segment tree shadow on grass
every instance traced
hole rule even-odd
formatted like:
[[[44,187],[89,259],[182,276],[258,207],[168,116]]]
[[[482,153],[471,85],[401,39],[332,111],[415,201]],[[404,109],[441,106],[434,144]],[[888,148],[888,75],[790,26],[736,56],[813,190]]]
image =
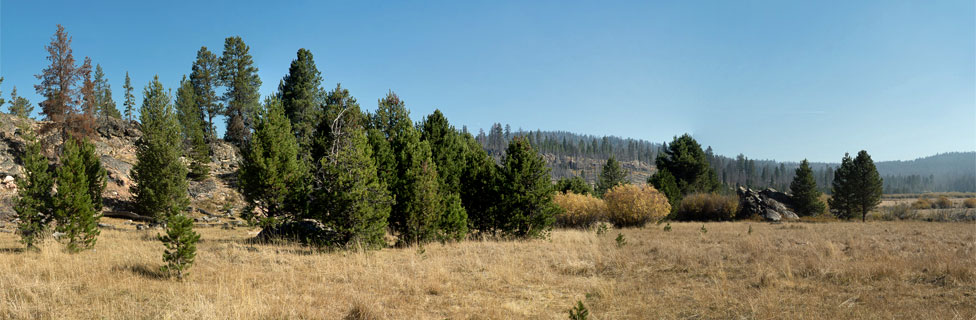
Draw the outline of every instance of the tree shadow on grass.
[[[14,247],[12,248],[0,248],[0,253],[7,254],[11,254],[22,253],[26,251],[25,248],[22,248]]]
[[[157,280],[164,280],[169,278],[169,275],[165,272],[161,271],[158,267],[152,267],[142,264],[132,264],[134,265],[120,266],[113,268],[117,271],[125,271],[133,273],[141,276],[148,279]]]

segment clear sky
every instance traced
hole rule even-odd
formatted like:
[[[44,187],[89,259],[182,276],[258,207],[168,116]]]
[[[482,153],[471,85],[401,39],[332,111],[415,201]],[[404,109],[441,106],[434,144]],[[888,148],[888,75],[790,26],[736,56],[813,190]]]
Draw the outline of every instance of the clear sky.
[[[139,102],[142,89],[157,73],[167,88],[174,88],[189,69],[200,45],[220,54],[225,36],[240,35],[249,46],[263,81],[262,95],[273,93],[299,47],[311,50],[329,88],[340,82],[370,111],[388,90],[396,91],[406,103],[415,121],[439,107],[455,125],[487,129],[493,122],[510,123],[513,128],[557,130],[665,141],[687,131],[720,154],[786,161],[810,160],[838,162],[844,153],[867,149],[876,160],[906,160],[942,152],[976,150],[976,13],[973,1],[584,1],[180,1],[0,1],[0,75],[6,78],[0,89],[8,100],[11,86],[35,103],[42,101],[34,91],[35,77],[47,64],[44,48],[59,23],[67,28],[77,60],[89,56],[104,67],[120,108],[125,71],[130,72]]]

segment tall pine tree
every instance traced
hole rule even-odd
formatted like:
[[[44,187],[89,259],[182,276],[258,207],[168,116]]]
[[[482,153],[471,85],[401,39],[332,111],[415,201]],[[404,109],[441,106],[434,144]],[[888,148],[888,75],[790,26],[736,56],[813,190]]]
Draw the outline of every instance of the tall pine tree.
[[[291,62],[288,74],[283,78],[279,90],[286,117],[290,120],[299,145],[302,150],[309,150],[313,142],[313,135],[321,116],[320,105],[325,91],[321,88],[322,76],[315,64],[312,53],[308,50],[303,48],[298,50],[296,59]],[[302,153],[303,158],[310,157],[310,153],[306,151]]]
[[[559,209],[552,201],[553,197],[550,170],[545,164],[545,160],[535,151],[524,137],[516,137],[509,143],[499,176],[500,207],[497,212],[495,223],[499,224],[503,232],[518,237],[545,237],[555,221],[555,215]]]
[[[23,139],[28,143],[20,160],[23,165],[24,174],[16,180],[18,195],[14,208],[19,221],[18,231],[24,244],[29,248],[34,248],[38,241],[42,239],[47,226],[53,217],[50,209],[54,208],[53,203],[52,191],[55,179],[49,169],[48,159],[42,155],[40,142],[35,133],[29,130]]]
[[[130,188],[134,198],[134,206],[137,213],[155,218],[157,222],[165,222],[172,216],[179,214],[189,205],[189,199],[187,194],[186,169],[180,160],[182,141],[179,124],[171,102],[170,95],[166,92],[157,76],[144,90],[144,97],[140,112],[143,134],[136,143],[136,152],[137,162],[133,167],[131,175],[135,184]]]
[[[675,137],[671,144],[665,144],[662,151],[654,161],[659,170],[666,170],[674,177],[678,187],[684,195],[695,192],[712,192],[718,189],[719,185],[716,174],[711,168],[701,147],[690,135],[685,134],[680,137]]]
[[[241,148],[250,138],[254,123],[254,118],[260,106],[260,95],[258,91],[262,83],[257,73],[258,71],[249,52],[249,48],[239,36],[225,38],[223,55],[220,60],[219,83],[228,89],[222,98],[226,105],[225,114],[227,118],[225,140]]]
[[[596,189],[597,195],[601,196],[614,187],[618,185],[625,184],[627,183],[626,177],[628,173],[620,167],[619,163],[614,156],[610,156],[603,167],[598,179]]]
[[[133,111],[135,107],[135,102],[133,92],[133,88],[131,84],[131,80],[128,72],[126,72],[125,81],[123,88],[124,90],[124,104],[123,102],[125,120],[130,122],[133,118]]]
[[[63,233],[61,240],[65,241],[69,251],[75,252],[93,247],[100,232],[97,225],[101,216],[93,203],[91,193],[91,182],[88,174],[89,170],[83,145],[87,143],[70,137],[64,144],[61,157],[61,165],[57,170],[56,178],[57,192],[53,198],[54,212],[54,217],[57,224],[56,231]]]
[[[203,46],[198,50],[196,58],[192,66],[192,71],[190,75],[190,80],[193,86],[195,94],[197,106],[206,117],[207,121],[205,126],[206,138],[211,143],[216,140],[216,133],[214,123],[214,118],[224,112],[223,107],[220,103],[216,91],[218,84],[220,68],[220,61],[215,54],[209,51],[207,47]]]
[[[796,170],[794,178],[790,186],[790,190],[792,194],[791,199],[793,205],[799,215],[804,216],[810,216],[822,213],[825,209],[824,203],[819,199],[821,194],[818,188],[811,168],[808,161],[804,159]]]
[[[268,218],[294,218],[302,213],[305,200],[307,181],[307,169],[304,162],[298,158],[299,149],[289,121],[285,116],[279,99],[270,97],[265,100],[264,109],[260,112],[253,138],[245,144],[242,154],[241,166],[238,173],[242,193],[251,208],[259,208]]]
[[[176,109],[179,121],[182,129],[181,131],[184,144],[185,155],[190,159],[189,172],[189,177],[194,180],[201,181],[205,179],[209,173],[209,168],[206,164],[210,163],[209,151],[209,147],[206,142],[203,115],[202,111],[197,104],[197,98],[192,83],[184,76],[177,91],[176,102]]]
[[[99,118],[121,118],[121,115],[116,106],[116,104],[112,97],[111,87],[100,64],[96,64],[95,72],[94,85],[95,103]]]
[[[832,187],[832,197],[829,201],[830,208],[838,217],[847,219],[856,218],[857,213],[861,215],[862,221],[866,221],[866,214],[880,203],[883,185],[883,181],[878,173],[875,165],[866,151],[862,149],[854,160],[846,153],[840,167],[836,170]]]

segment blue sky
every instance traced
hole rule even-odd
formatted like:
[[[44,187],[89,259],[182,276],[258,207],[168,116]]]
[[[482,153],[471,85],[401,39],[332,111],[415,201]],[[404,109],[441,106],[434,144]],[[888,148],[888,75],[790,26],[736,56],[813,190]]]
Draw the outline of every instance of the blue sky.
[[[120,106],[125,71],[130,72],[139,102],[142,89],[157,73],[168,88],[175,88],[183,74],[188,74],[198,48],[205,45],[219,55],[225,37],[239,34],[250,47],[263,82],[262,95],[273,93],[299,47],[311,50],[329,88],[341,81],[366,109],[375,109],[377,99],[392,89],[405,100],[415,121],[439,107],[455,125],[487,129],[493,122],[510,123],[513,128],[557,130],[665,141],[687,131],[720,154],[787,161],[839,161],[845,152],[869,151],[875,160],[906,160],[941,152],[976,150],[976,9],[973,1],[586,1],[387,1],[0,1],[0,75],[6,79],[0,87],[7,100],[12,86],[34,103],[42,101],[33,90],[36,74],[47,65],[44,48],[60,22],[73,38],[75,58],[89,56],[104,67]]]

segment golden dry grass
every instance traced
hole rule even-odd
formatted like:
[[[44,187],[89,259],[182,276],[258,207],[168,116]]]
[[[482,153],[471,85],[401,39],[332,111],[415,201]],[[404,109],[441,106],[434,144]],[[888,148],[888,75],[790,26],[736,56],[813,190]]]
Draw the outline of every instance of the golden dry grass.
[[[853,223],[849,222],[774,224],[750,222],[704,223],[708,233],[701,234],[702,223],[670,223],[674,231],[664,232],[657,225],[642,229],[613,230],[603,235],[577,230],[556,230],[549,240],[513,241],[474,241],[368,252],[316,252],[294,245],[252,245],[244,241],[256,230],[205,228],[198,250],[198,260],[186,282],[162,278],[157,270],[161,265],[161,244],[151,236],[157,232],[104,230],[94,251],[66,254],[51,240],[38,252],[20,252],[15,234],[0,233],[0,318],[212,319],[245,318],[407,319],[564,319],[575,302],[582,299],[595,319],[716,318],[756,319],[805,318],[822,319],[879,318],[972,319],[976,314],[976,225],[969,223],[884,222]],[[619,248],[614,238],[623,233],[627,244]]]

